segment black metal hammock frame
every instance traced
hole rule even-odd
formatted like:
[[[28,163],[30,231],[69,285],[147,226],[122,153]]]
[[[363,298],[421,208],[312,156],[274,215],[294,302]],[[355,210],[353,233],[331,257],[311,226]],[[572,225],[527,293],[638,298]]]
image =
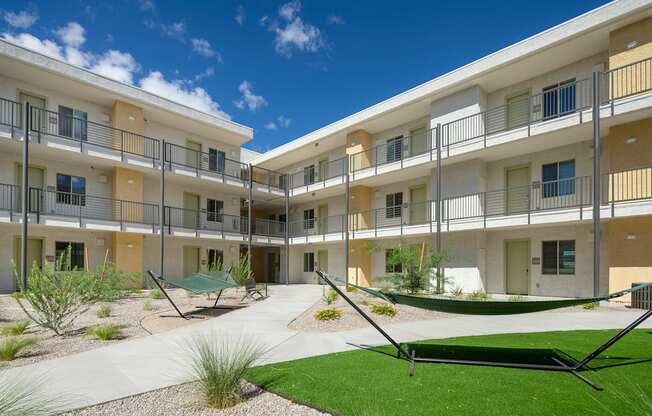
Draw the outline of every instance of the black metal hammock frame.
[[[589,369],[588,364],[638,326],[652,315],[652,310],[647,311],[621,331],[580,360],[569,364],[555,357],[551,358],[556,364],[548,364],[503,362],[449,358],[433,358],[417,356],[416,349],[407,350],[403,345],[396,341],[347,296],[325,273],[317,270],[316,274],[334,290],[386,339],[397,349],[397,358],[404,357],[410,362],[409,373],[410,377],[414,374],[416,363],[441,363],[526,369],[565,372],[570,373],[597,390],[604,390],[601,386],[595,383],[585,376],[581,372]],[[383,299],[393,304],[397,303],[427,309],[455,313],[461,313],[481,315],[502,315],[534,312],[611,299],[652,285],[649,283],[601,297],[578,299],[547,300],[541,301],[511,302],[460,301],[456,300],[429,298],[382,292],[348,283],[349,285]],[[518,303],[521,307],[525,304],[534,304],[526,307],[516,308],[509,303]],[[488,312],[490,305],[498,308],[492,313]],[[485,304],[482,308],[478,304]]]

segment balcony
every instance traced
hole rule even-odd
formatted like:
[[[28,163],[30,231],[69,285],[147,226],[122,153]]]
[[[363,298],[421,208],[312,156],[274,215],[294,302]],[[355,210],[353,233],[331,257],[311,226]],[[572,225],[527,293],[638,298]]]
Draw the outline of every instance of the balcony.
[[[254,219],[252,230],[252,242],[256,243],[275,244],[285,244],[286,224],[283,222],[264,219]]]
[[[252,176],[253,188],[255,191],[271,193],[277,196],[285,196],[285,191],[287,184],[287,175],[274,171],[260,167],[252,166]]]
[[[0,97],[0,133],[8,138],[15,139],[22,137],[21,127],[21,108],[20,103]]]
[[[167,168],[172,172],[177,174],[199,178],[240,187],[244,188],[249,178],[249,172],[248,165],[244,163],[224,157],[220,152],[205,152],[170,143],[165,143],[165,156],[164,161]]]
[[[347,157],[334,160],[322,162],[316,166],[314,165],[304,168],[303,171],[297,172],[289,175],[290,196],[294,196],[333,186],[345,183],[345,176],[347,172]]]
[[[340,241],[345,239],[345,215],[336,215],[324,218],[320,218],[291,222],[289,225],[289,236],[291,244],[314,243],[319,242]]]

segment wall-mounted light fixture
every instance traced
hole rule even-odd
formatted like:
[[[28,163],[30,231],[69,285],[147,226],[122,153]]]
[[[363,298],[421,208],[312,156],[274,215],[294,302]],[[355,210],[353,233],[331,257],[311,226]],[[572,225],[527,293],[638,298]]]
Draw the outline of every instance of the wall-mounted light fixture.
[[[131,115],[129,116],[128,117],[129,121],[135,121],[135,117]]]
[[[632,233],[628,233],[626,237],[627,240],[636,240],[637,238],[637,236],[636,235]]]
[[[130,179],[127,180],[127,183],[130,184],[134,184],[134,180],[130,178]]]
[[[628,139],[627,137],[626,144],[633,144],[637,142],[637,138],[635,137],[629,137]]]
[[[635,48],[638,44],[639,43],[635,40],[632,40],[626,44],[626,49],[630,49]]]
[[[129,243],[127,244],[127,248],[131,249],[132,248],[134,247],[133,244]]]

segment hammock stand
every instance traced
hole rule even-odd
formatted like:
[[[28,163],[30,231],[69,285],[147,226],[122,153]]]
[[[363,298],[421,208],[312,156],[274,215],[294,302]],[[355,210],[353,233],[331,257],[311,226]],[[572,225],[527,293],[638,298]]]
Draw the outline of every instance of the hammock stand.
[[[344,293],[334,282],[321,271],[316,271],[317,275],[323,280],[345,300],[350,305],[372,326],[397,349],[397,359],[402,355],[410,362],[409,375],[413,377],[417,362],[470,365],[538,370],[564,372],[570,373],[600,392],[603,388],[582,374],[580,372],[589,369],[588,364],[651,316],[652,310],[647,311],[620,332],[572,365],[569,365],[554,357],[551,358],[557,365],[548,364],[519,363],[456,359],[418,357],[414,348],[409,353],[405,347],[395,340],[388,334]],[[389,296],[384,296],[380,292],[365,290],[361,286],[351,285],[381,298],[395,304]],[[604,298],[613,298],[632,291],[631,289],[609,295]],[[647,284],[633,288],[638,289],[651,285]]]

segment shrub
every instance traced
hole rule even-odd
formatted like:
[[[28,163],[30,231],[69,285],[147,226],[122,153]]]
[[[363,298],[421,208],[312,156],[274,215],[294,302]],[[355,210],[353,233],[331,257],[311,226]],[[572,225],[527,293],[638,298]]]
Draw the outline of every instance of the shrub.
[[[236,285],[240,286],[244,286],[246,280],[250,279],[254,279],[254,275],[253,271],[249,268],[248,254],[243,254],[245,255],[241,255],[237,264],[232,264],[231,269],[231,274],[232,278]]]
[[[376,314],[390,317],[394,317],[397,313],[396,309],[393,305],[387,304],[377,303],[371,305],[371,311]]]
[[[222,336],[214,336],[198,335],[190,341],[189,348],[191,363],[191,376],[193,380],[198,381],[200,390],[208,406],[221,409],[235,405],[241,401],[241,384],[246,372],[263,353],[263,349],[258,345],[243,338],[238,341],[234,342]]]
[[[523,296],[519,295],[513,295],[509,297],[509,301],[512,302],[522,302],[526,299]]]
[[[148,299],[144,302],[143,306],[143,310],[148,311],[153,311],[157,309],[157,308],[150,299]]]
[[[108,304],[101,304],[96,311],[96,316],[101,319],[109,317],[111,313],[112,309],[110,305]]]
[[[61,396],[55,397],[47,397],[43,392],[44,386],[50,382],[42,377],[36,378],[15,375],[14,373],[10,378],[5,372],[0,369],[0,415],[17,416],[48,416],[59,414],[67,404]]]
[[[5,336],[17,336],[22,335],[30,324],[30,320],[20,320],[8,324],[3,327],[0,331],[0,335]]]
[[[150,290],[149,295],[150,298],[153,299],[157,300],[164,299],[164,297],[165,297],[163,293],[160,289],[157,288],[155,289]]]
[[[92,277],[92,295],[95,301],[111,302],[123,297],[127,293],[126,287],[135,285],[138,282],[142,281],[142,273],[130,272],[122,272],[112,263],[104,263],[96,267],[90,274]]]
[[[595,309],[598,305],[597,303],[593,302],[592,303],[588,303],[581,306],[586,310],[591,310]]]
[[[129,291],[130,293],[138,295],[143,293],[143,289],[141,288],[133,288],[129,289]]]
[[[324,299],[327,305],[331,305],[332,304],[337,300],[338,296],[337,292],[333,289],[330,289]]]
[[[489,298],[488,294],[484,291],[478,290],[479,291],[474,291],[468,295],[467,294],[467,298],[468,300],[477,301],[487,301]]]
[[[317,320],[321,321],[336,320],[341,318],[342,313],[339,309],[333,308],[325,308],[319,310],[315,312],[314,316]]]
[[[359,302],[362,305],[366,306],[370,305],[370,302],[366,299],[364,299]]]
[[[112,340],[120,338],[123,336],[120,326],[114,324],[108,323],[106,324],[96,325],[87,328],[84,334],[85,337],[90,337],[106,341],[107,340]]]
[[[354,287],[350,286],[347,285],[346,287],[346,291],[349,292],[356,292],[358,289]]]
[[[462,297],[464,293],[463,292],[463,288],[459,286],[457,286],[450,291],[451,295],[456,298]]]
[[[8,337],[0,341],[0,361],[9,361],[14,360],[21,350],[30,346],[34,345],[38,342],[38,338],[34,337]]]
[[[57,335],[61,335],[73,326],[75,320],[88,309],[96,301],[93,279],[93,275],[71,268],[70,247],[56,260],[54,267],[46,263],[41,269],[35,262],[29,274],[27,287],[23,287],[22,279],[18,278],[15,266],[12,261],[17,283],[21,290],[22,294],[14,297],[25,314],[38,325],[51,330]],[[25,307],[24,302],[29,302],[31,309]]]

